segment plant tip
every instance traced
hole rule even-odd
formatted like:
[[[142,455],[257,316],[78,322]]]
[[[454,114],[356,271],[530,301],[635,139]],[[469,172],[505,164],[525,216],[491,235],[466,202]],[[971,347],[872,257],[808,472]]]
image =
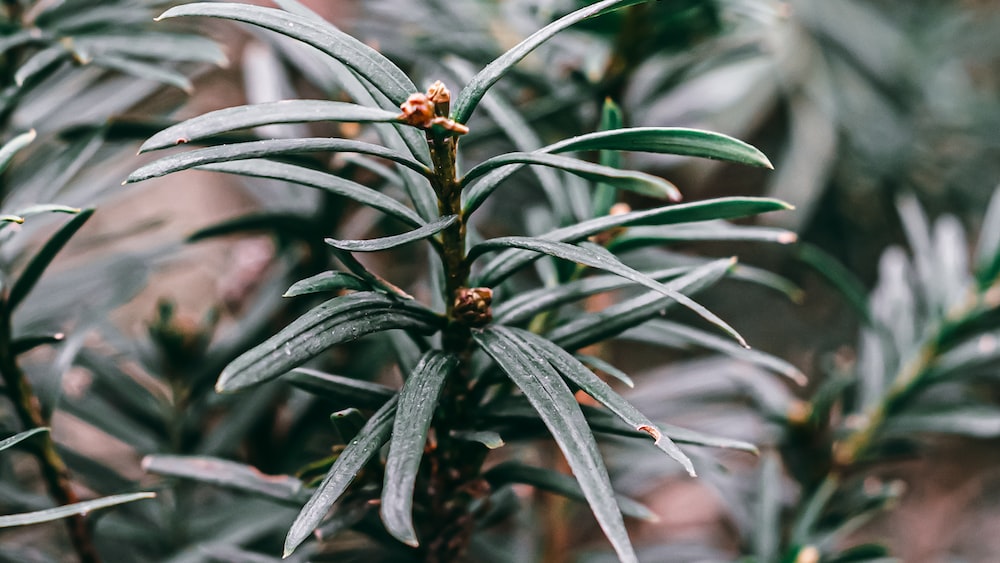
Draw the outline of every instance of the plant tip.
[[[808,383],[808,379],[806,375],[800,371],[796,370],[787,374],[790,379],[800,387],[805,387]]]
[[[789,294],[789,297],[792,302],[797,305],[801,305],[805,303],[805,291],[800,289],[796,289]]]
[[[667,200],[675,203],[683,201],[683,195],[679,189],[673,183],[667,182],[669,188],[666,193],[666,198]]]
[[[778,244],[792,244],[798,241],[798,236],[795,232],[788,231],[778,235],[777,240]]]

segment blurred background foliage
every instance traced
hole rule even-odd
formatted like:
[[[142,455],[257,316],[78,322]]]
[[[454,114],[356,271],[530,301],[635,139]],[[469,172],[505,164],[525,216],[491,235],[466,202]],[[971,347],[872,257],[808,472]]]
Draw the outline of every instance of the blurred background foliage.
[[[703,300],[742,332],[754,347],[786,359],[810,379],[802,390],[773,379],[774,365],[718,353],[666,321],[642,326],[595,353],[634,376],[631,399],[652,419],[758,446],[760,459],[739,451],[687,448],[701,473],[695,482],[658,457],[610,440],[605,455],[616,487],[659,513],[659,523],[631,521],[643,561],[993,561],[1000,541],[984,532],[1000,521],[995,501],[1000,410],[997,400],[1000,206],[992,197],[1000,172],[999,10],[994,3],[953,0],[679,0],[638,5],[575,27],[532,54],[488,96],[463,143],[469,161],[504,150],[525,150],[598,128],[608,98],[618,106],[625,125],[705,127],[751,141],[771,157],[775,172],[657,155],[621,155],[630,165],[668,178],[692,201],[726,195],[769,195],[792,202],[798,210],[761,219],[799,234],[796,245],[692,242],[630,254],[632,264],[694,261],[739,254],[741,267]],[[395,224],[330,193],[303,190],[277,180],[220,178],[202,171],[125,189],[118,184],[141,161],[133,155],[140,141],[175,120],[219,107],[294,97],[352,99],[366,95],[355,79],[284,37],[214,22],[151,23],[170,1],[5,0],[0,30],[0,124],[6,142],[32,127],[39,134],[3,174],[0,215],[50,203],[98,209],[33,289],[2,339],[66,333],[61,342],[46,342],[20,358],[82,499],[154,489],[160,496],[91,517],[97,549],[106,561],[273,561],[308,484],[329,466],[330,443],[350,431],[350,422],[330,425],[329,412],[358,406],[282,383],[233,397],[211,389],[222,366],[305,310],[309,297],[280,298],[293,281],[333,266],[322,237],[363,238],[391,232]],[[439,78],[456,89],[470,74],[543,25],[589,2],[569,0],[369,0],[308,5],[406,67],[420,88]],[[586,507],[540,491],[515,489],[497,510],[500,525],[475,548],[485,561],[613,561]],[[475,226],[483,233],[542,232],[587,216],[544,176],[522,172],[503,197],[488,201]],[[321,530],[322,541],[342,528],[362,530],[304,546],[293,561],[353,556],[392,562],[399,554],[379,545],[364,512],[343,511]],[[0,499],[4,515],[52,506],[27,455],[0,455]],[[69,561],[69,541],[55,524],[0,532],[0,561]],[[62,223],[43,215],[0,231],[0,263],[5,279],[15,279]],[[396,372],[372,358],[398,353],[399,342],[376,337],[323,359],[324,369],[368,381],[392,381]],[[406,179],[372,160],[341,156],[303,160],[390,193],[406,189]],[[377,258],[372,267],[418,297],[433,298],[422,280],[427,257],[410,253]],[[314,134],[365,138],[373,132],[346,124],[270,126],[245,133],[241,140]],[[27,429],[4,407],[4,436]]]

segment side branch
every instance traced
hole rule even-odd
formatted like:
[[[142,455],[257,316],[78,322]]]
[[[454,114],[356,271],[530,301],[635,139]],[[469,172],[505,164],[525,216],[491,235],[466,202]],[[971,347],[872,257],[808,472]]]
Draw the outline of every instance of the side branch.
[[[0,301],[0,334],[4,335],[0,340],[0,373],[5,384],[7,394],[13,404],[19,420],[25,431],[47,426],[39,400],[34,394],[30,384],[17,362],[10,345],[11,325],[9,312],[4,301]],[[79,502],[79,498],[73,489],[68,468],[56,449],[51,433],[41,433],[33,442],[32,452],[38,461],[43,478],[50,495],[60,506]],[[86,517],[82,515],[74,515],[65,520],[72,545],[82,563],[98,563],[100,559],[94,546]]]

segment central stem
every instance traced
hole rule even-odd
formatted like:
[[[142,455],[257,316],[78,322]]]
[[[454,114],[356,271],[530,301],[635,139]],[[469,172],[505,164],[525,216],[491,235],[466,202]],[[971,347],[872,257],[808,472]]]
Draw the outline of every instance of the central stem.
[[[466,225],[462,210],[461,184],[457,168],[457,146],[460,136],[468,132],[468,127],[449,118],[450,94],[444,84],[436,82],[425,93],[413,93],[401,106],[400,121],[425,130],[433,168],[430,180],[438,201],[439,217],[454,216],[458,219],[440,233],[440,244],[435,246],[443,263],[444,277],[443,297],[446,304],[446,323],[442,336],[442,349],[459,360],[456,373],[446,381],[436,408],[424,455],[426,485],[415,489],[427,516],[421,520],[419,558],[428,563],[443,563],[461,560],[467,550],[474,527],[474,514],[469,510],[474,500],[483,498],[490,492],[480,474],[486,455],[483,445],[458,438],[454,431],[467,429],[477,401],[471,393],[471,359],[473,348],[470,328],[484,326],[491,318],[490,304],[492,293],[488,288],[468,288],[470,268],[466,253]]]
[[[878,439],[885,423],[891,414],[914,396],[915,392],[925,383],[924,379],[939,357],[946,342],[956,332],[960,332],[965,324],[972,324],[982,315],[988,314],[998,307],[977,293],[972,293],[949,310],[945,315],[942,324],[923,341],[914,355],[899,368],[882,400],[864,416],[864,425],[846,438],[836,450],[836,460],[840,468],[848,467],[858,461]]]
[[[441,216],[456,215],[460,218],[440,234],[445,279],[444,295],[448,322],[443,335],[442,348],[461,360],[457,372],[445,385],[435,417],[433,446],[429,453],[429,533],[421,545],[423,559],[429,563],[442,563],[461,560],[470,540],[474,522],[468,506],[475,495],[476,477],[480,471],[484,455],[482,447],[453,437],[451,431],[465,427],[469,406],[469,361],[472,345],[469,326],[456,313],[456,298],[469,284],[469,268],[466,258],[466,224],[462,215],[461,190],[456,161],[458,137],[438,131],[428,131],[428,141],[434,168],[434,187]]]
[[[457,177],[457,137],[434,137],[431,141],[431,152],[434,163],[437,186],[439,212],[441,216],[458,215],[460,219],[442,232],[443,257],[445,273],[445,296],[447,307],[447,317],[451,318],[456,291],[467,285],[469,272],[465,261],[466,247],[465,249],[466,227],[461,207],[461,187]]]

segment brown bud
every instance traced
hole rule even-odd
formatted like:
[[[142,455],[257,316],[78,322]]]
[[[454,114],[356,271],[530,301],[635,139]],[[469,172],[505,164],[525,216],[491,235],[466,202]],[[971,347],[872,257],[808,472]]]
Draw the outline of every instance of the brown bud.
[[[449,118],[451,94],[443,82],[437,81],[428,90],[426,94],[418,93],[412,94],[401,106],[402,114],[397,118],[403,122],[424,129],[439,128],[457,135],[464,135],[470,131],[466,126]]]
[[[832,444],[832,452],[833,462],[836,468],[841,469],[850,467],[856,461],[854,448],[847,442],[841,441],[837,441]]]
[[[808,402],[800,400],[794,400],[789,406],[786,415],[788,422],[793,425],[800,426],[809,422],[809,420],[813,413],[813,406]]]
[[[428,128],[431,124],[435,117],[434,105],[426,94],[420,93],[416,93],[409,96],[408,98],[401,106],[402,113],[399,117],[400,120],[408,124],[421,128]]]
[[[809,545],[802,548],[798,553],[795,560],[795,563],[818,563],[821,557],[821,553],[817,547]]]
[[[461,288],[456,291],[453,305],[452,318],[463,325],[476,328],[484,326],[492,321],[492,311],[491,307],[493,291],[488,288]]]
[[[461,135],[467,134],[469,131],[468,127],[449,118],[441,117],[436,117],[431,122],[431,126],[438,126],[448,131]]]
[[[614,227],[590,237],[590,241],[601,246],[605,246],[626,231],[624,227]],[[615,203],[609,210],[608,216],[613,216],[622,215],[631,212],[632,208],[626,203]]]
[[[161,352],[173,362],[181,362],[195,360],[201,357],[208,345],[218,320],[218,312],[212,309],[201,322],[195,320],[187,316],[178,316],[175,311],[175,304],[171,301],[162,298],[157,304],[157,313],[153,321],[148,324],[148,331],[152,340],[159,348]]]
[[[622,215],[633,211],[629,204],[622,202],[612,205],[609,211],[609,215],[612,216]]]
[[[436,81],[427,91],[427,95],[431,102],[435,105],[436,115],[442,117],[447,117],[450,110],[450,103],[451,97],[450,92],[444,84],[440,81]]]

